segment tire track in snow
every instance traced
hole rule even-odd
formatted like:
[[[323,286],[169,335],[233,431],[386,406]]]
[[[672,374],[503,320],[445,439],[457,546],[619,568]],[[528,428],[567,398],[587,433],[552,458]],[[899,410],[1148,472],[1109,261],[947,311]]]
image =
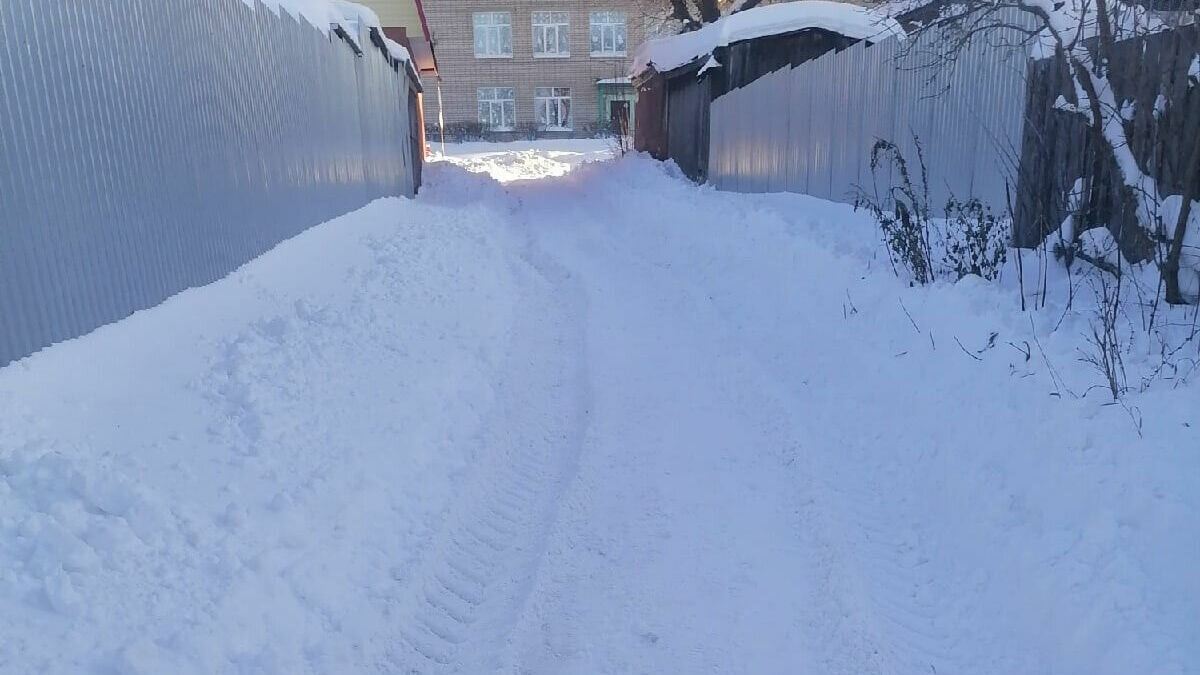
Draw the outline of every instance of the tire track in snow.
[[[826,432],[819,419],[810,419],[809,410],[826,410],[797,392],[791,381],[781,378],[771,357],[748,344],[739,329],[746,319],[720,297],[723,287],[698,284],[696,270],[679,267],[643,240],[595,228],[571,229],[569,235],[547,237],[547,245],[579,263],[578,269],[594,282],[605,281],[608,294],[633,299],[637,292],[613,279],[636,278],[655,308],[638,315],[633,306],[604,316],[613,323],[634,322],[626,331],[634,335],[656,321],[703,328],[682,336],[676,348],[696,350],[693,360],[703,375],[702,386],[718,391],[725,384],[734,386],[730,394],[710,394],[729,424],[744,430],[745,448],[765,451],[760,456],[736,456],[738,471],[750,477],[759,472],[757,491],[771,494],[785,517],[775,518],[769,509],[760,519],[796,545],[792,568],[797,584],[779,583],[779,597],[794,603],[795,612],[776,615],[762,633],[782,634],[779,626],[795,619],[798,634],[789,641],[775,642],[773,653],[763,649],[765,643],[745,638],[739,643],[693,645],[689,650],[669,631],[652,632],[636,624],[629,632],[603,633],[611,624],[631,621],[636,612],[618,600],[600,611],[613,618],[575,626],[571,604],[597,596],[586,557],[546,574],[553,582],[539,590],[547,605],[527,619],[524,638],[509,656],[512,672],[627,672],[649,667],[649,672],[719,668],[724,672],[842,672],[862,673],[929,672],[930,663],[946,664],[944,636],[927,633],[932,620],[923,607],[909,608],[905,596],[918,569],[891,569],[893,551],[886,546],[868,561],[889,567],[885,576],[898,582],[881,600],[852,543],[844,540],[846,527],[872,525],[842,504],[843,493],[822,477]],[[566,531],[619,526],[588,521],[612,503],[584,496],[581,512]],[[660,379],[682,382],[682,369],[654,370],[670,363],[669,354],[638,367]],[[658,652],[620,646],[632,631],[655,644],[663,636]],[[737,601],[747,608],[755,585],[779,579],[767,575],[744,585]],[[637,223],[639,215],[616,208],[608,216],[613,223]],[[625,479],[601,472],[599,492]],[[593,195],[569,195],[574,203],[593,203]],[[609,434],[602,414],[597,420],[597,435]],[[672,588],[658,588],[662,602],[670,601]],[[580,478],[586,484],[597,479],[586,468]],[[597,375],[614,365],[599,359]],[[714,596],[727,590],[718,584],[709,588]],[[625,538],[644,537],[644,532],[626,531]],[[598,384],[599,405],[604,406],[604,387]],[[589,655],[588,648],[598,643],[606,648]],[[688,536],[685,529],[671,532],[675,539]],[[770,616],[769,602],[755,609]],[[893,635],[913,643],[896,646]],[[860,502],[872,502],[871,495],[858,495]],[[640,595],[635,584],[625,594]],[[746,217],[728,217],[729,222],[745,221]],[[715,559],[701,568],[719,566]],[[550,189],[532,185],[531,192]],[[695,607],[720,607],[702,602]],[[696,632],[706,625],[693,622]],[[583,564],[583,573],[570,567]]]
[[[529,249],[525,266],[515,270],[529,300],[514,327],[513,346],[497,386],[495,407],[480,438],[479,461],[431,548],[405,587],[399,611],[398,640],[384,669],[410,673],[478,672],[491,670],[532,586],[564,485],[573,477],[589,408],[581,322],[571,320],[584,299],[575,282],[561,269]]]

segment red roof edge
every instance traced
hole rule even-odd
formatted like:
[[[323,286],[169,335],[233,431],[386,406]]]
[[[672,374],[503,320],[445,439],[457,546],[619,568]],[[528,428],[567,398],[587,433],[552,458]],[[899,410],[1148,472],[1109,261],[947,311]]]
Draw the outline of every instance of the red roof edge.
[[[425,40],[432,45],[432,39],[421,0],[414,0],[418,13],[424,34]]]

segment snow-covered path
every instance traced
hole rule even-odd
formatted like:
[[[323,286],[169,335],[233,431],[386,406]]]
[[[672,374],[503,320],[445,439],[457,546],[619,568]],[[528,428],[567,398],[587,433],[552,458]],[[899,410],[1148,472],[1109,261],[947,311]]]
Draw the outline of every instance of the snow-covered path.
[[[692,186],[661,165],[639,158],[570,168],[604,151],[534,146],[517,153],[473,150],[453,162],[512,182],[502,185],[447,163],[429,167],[428,186],[415,202],[388,200],[303,234],[217,284],[182,294],[163,305],[0,371],[0,672],[488,673],[1186,673],[1200,661],[1200,577],[1192,571],[1200,550],[1200,389],[1159,387],[1133,397],[1142,436],[1126,410],[1093,397],[1051,396],[1062,386],[1084,391],[1094,377],[1075,360],[1081,320],[1051,309],[1031,323],[1006,290],[975,282],[909,289],[880,267],[870,226],[845,207],[796,196],[734,196]],[[1036,332],[1042,347],[1024,356]]]
[[[573,226],[537,233],[538,242],[580,276],[588,293],[587,340],[593,406],[579,470],[566,499],[533,597],[514,642],[512,661],[533,672],[796,672],[818,652],[823,616],[808,534],[802,531],[803,488],[786,469],[789,457],[798,448],[793,409],[701,288],[687,283],[666,266],[655,265],[584,226],[586,206],[567,219]],[[550,209],[564,206],[538,195],[525,201]]]
[[[1196,484],[1195,388],[1141,397],[1142,439],[1121,407],[1053,398],[1047,371],[1017,348],[1033,336],[1008,291],[969,283],[915,291],[871,270],[872,232],[849,208],[793,196],[731,196],[664,179],[661,167],[634,161],[618,169],[587,167],[560,181],[511,183],[508,192],[531,247],[567,269],[582,289],[590,412],[576,476],[566,493],[530,598],[499,666],[518,672],[916,673],[921,672],[1186,672],[1200,647],[1200,635],[1188,616],[1200,605],[1200,586],[1187,570],[1197,551]],[[1042,336],[1058,376],[1081,392],[1094,376],[1077,363],[1078,326]],[[476,156],[463,164],[477,171],[489,167]]]

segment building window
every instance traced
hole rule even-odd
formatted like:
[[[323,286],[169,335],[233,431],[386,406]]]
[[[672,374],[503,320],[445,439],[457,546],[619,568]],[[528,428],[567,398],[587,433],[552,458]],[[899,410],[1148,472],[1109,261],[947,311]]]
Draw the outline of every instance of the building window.
[[[478,118],[481,123],[490,129],[496,131],[512,131],[515,127],[516,118],[514,89],[507,87],[485,87],[477,89],[478,103]]]
[[[590,15],[590,42],[591,56],[624,56],[626,52],[626,16],[624,12],[614,11],[592,11]]]
[[[536,87],[535,92],[535,118],[538,126],[543,129],[552,130],[571,130],[571,88],[551,87]]]
[[[570,55],[569,44],[569,16],[567,12],[532,12],[533,32],[533,52],[535,57],[566,57]]]
[[[504,58],[512,56],[512,43],[511,14],[507,12],[481,12],[473,14],[474,38],[474,50],[476,58]]]

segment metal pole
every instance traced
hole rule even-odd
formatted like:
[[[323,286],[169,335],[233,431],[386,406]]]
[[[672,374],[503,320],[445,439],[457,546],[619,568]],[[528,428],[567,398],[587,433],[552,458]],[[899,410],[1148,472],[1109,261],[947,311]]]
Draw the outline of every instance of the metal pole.
[[[444,126],[444,120],[442,99],[442,95],[440,87],[440,77],[439,75],[436,85],[438,101],[438,108],[439,128],[441,148],[441,154],[446,157]]]

